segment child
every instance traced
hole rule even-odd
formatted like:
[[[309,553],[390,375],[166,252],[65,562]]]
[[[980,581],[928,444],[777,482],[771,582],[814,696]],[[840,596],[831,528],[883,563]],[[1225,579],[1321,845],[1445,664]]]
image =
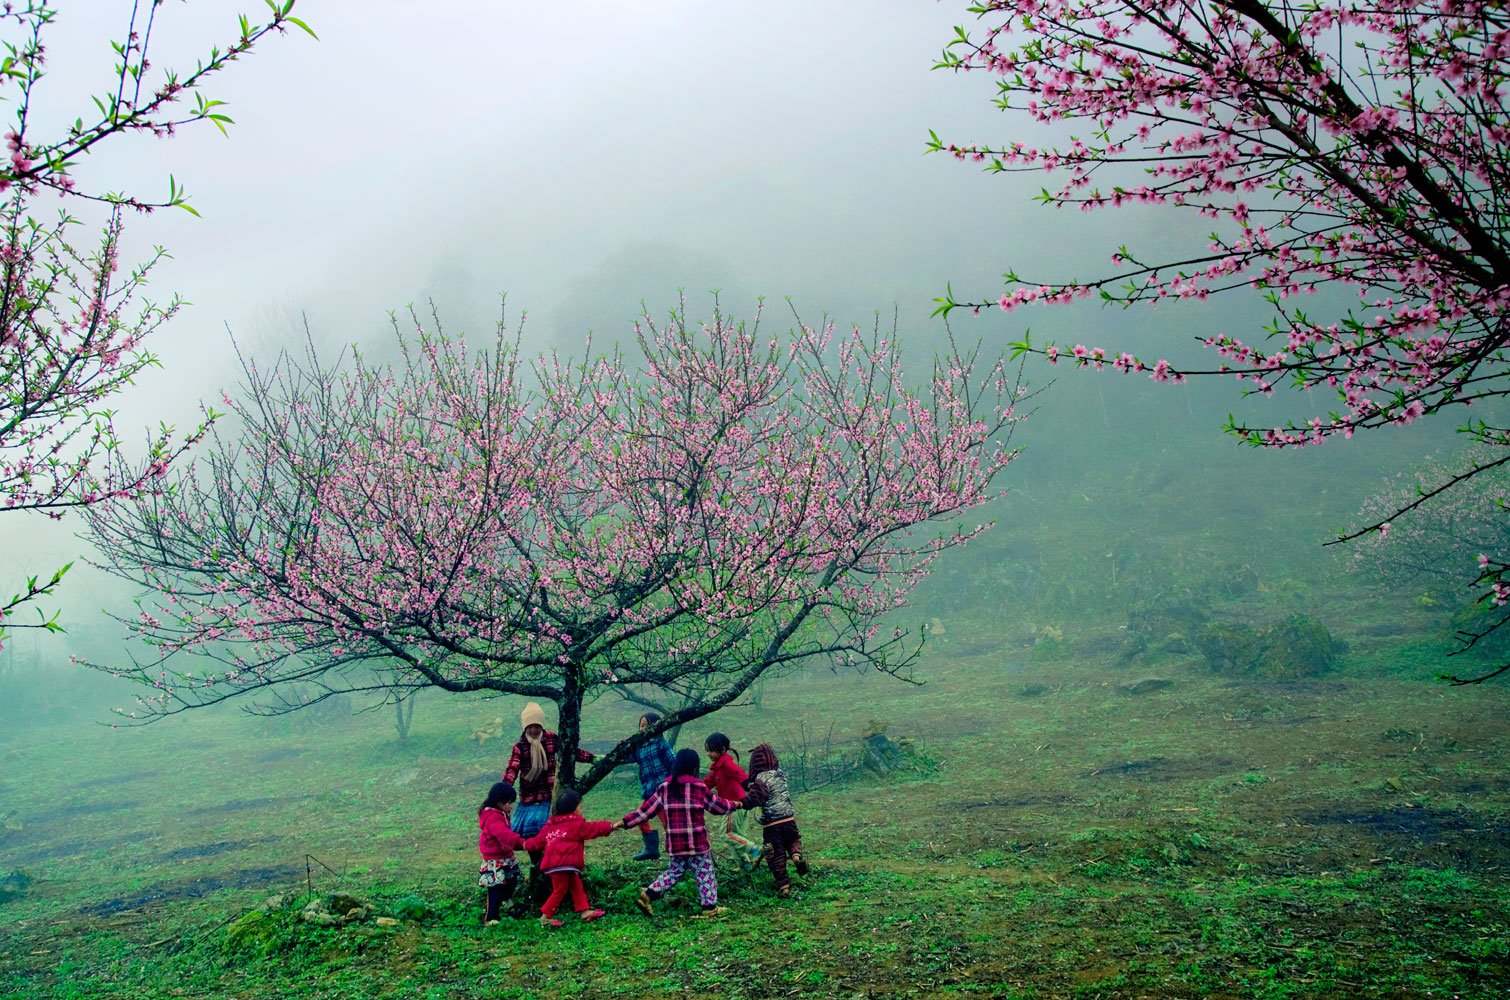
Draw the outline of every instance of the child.
[[[704,781],[708,788],[721,797],[737,802],[745,796],[744,786],[749,777],[737,760],[737,751],[732,751],[729,738],[720,732],[715,732],[706,737],[705,746],[710,758],[710,767]],[[724,832],[726,839],[732,842],[736,856],[743,868],[752,867],[760,856],[761,848],[744,836],[745,814],[728,813],[724,822]]]
[[[540,921],[543,926],[560,927],[563,922],[553,916],[570,893],[573,908],[584,921],[597,919],[605,914],[602,909],[590,909],[581,874],[585,861],[585,841],[606,836],[616,828],[611,822],[588,822],[581,815],[582,796],[572,789],[558,793],[553,809],[553,814],[539,833],[523,843],[526,850],[543,852],[541,870],[550,877],[552,889],[542,908]]]
[[[519,805],[513,817],[513,827],[522,837],[531,838],[542,829],[550,816],[560,742],[558,734],[545,728],[544,710],[537,702],[529,702],[520,713],[521,736],[512,749],[510,758],[501,776],[504,782],[518,781]],[[538,852],[531,852],[530,897],[535,904],[541,902],[544,895],[541,862]],[[574,756],[578,762],[592,762],[595,755],[579,748]]]
[[[512,897],[520,881],[520,868],[514,852],[524,846],[524,840],[510,827],[510,816],[517,793],[511,784],[501,781],[494,784],[478,811],[479,840],[478,845],[482,858],[478,881],[486,890],[485,925],[497,924],[502,904]]]
[[[751,750],[750,778],[748,784],[750,799],[760,804],[765,857],[769,868],[776,881],[776,893],[782,897],[790,896],[790,883],[787,873],[788,857],[801,875],[807,875],[808,866],[802,852],[802,846],[786,776],[780,768],[776,754],[768,744],[762,744]]]
[[[670,859],[667,869],[638,894],[637,905],[648,915],[653,915],[653,904],[690,871],[695,879],[704,917],[727,912],[717,904],[717,880],[704,821],[704,812],[722,816],[742,807],[742,802],[727,800],[711,792],[698,776],[701,761],[695,749],[685,748],[676,753],[671,774],[638,808],[615,823],[620,829],[635,826],[657,815],[662,816],[667,833],[667,849]]]
[[[673,752],[668,742],[658,735],[639,746],[635,752],[642,791],[642,799],[649,798],[656,788],[671,775],[673,763]],[[644,850],[632,858],[636,861],[656,860],[660,857],[659,841],[660,832],[648,821],[638,826],[644,842]],[[644,732],[659,722],[661,717],[655,713],[647,713],[639,719],[639,731]]]

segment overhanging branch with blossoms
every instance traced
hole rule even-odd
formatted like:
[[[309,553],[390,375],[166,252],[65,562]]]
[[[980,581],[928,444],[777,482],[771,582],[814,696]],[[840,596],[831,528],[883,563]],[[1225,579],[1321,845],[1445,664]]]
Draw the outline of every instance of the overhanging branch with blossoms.
[[[1182,365],[1124,346],[1017,342],[1015,352],[1172,383],[1195,377],[1236,377],[1248,394],[1290,388],[1331,398],[1331,406],[1306,418],[1265,426],[1229,419],[1227,430],[1255,447],[1298,448],[1478,404],[1479,414],[1459,427],[1468,438],[1493,450],[1510,447],[1510,428],[1495,405],[1506,397],[1510,302],[1510,122],[1505,87],[1510,75],[1510,18],[1502,4],[1435,0],[1387,5],[1249,0],[990,0],[970,7],[982,23],[976,32],[958,28],[938,67],[995,77],[997,106],[1035,124],[1081,130],[1061,144],[949,142],[932,133],[927,148],[1001,172],[1044,172],[1058,178],[1040,197],[1047,205],[1094,211],[1136,204],[1191,212],[1214,227],[1202,245],[1156,260],[1124,245],[1112,254],[1109,273],[1086,280],[1025,278],[1009,270],[1004,291],[994,299],[944,294],[936,313],[1065,303],[1089,296],[1128,308],[1256,289],[1273,307],[1273,319],[1257,337],[1216,329],[1197,338],[1219,358],[1207,366]],[[1333,295],[1308,312],[1299,299],[1328,289],[1357,296],[1353,305]],[[1427,487],[1429,492],[1453,490],[1476,473]],[[1487,584],[1506,582],[1492,559]],[[1387,530],[1388,514],[1361,530]]]

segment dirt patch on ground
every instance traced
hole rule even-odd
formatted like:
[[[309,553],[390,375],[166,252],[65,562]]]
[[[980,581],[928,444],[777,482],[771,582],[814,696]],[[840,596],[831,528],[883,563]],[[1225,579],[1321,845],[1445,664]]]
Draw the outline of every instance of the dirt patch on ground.
[[[162,775],[162,770],[143,770],[121,775],[104,775],[80,780],[75,783],[76,787],[85,788],[132,783]]]
[[[1445,864],[1466,868],[1510,868],[1510,821],[1465,810],[1446,810],[1398,805],[1382,809],[1357,811],[1340,809],[1314,813],[1301,819],[1309,825],[1326,828],[1335,836],[1350,837],[1366,842],[1370,852],[1397,861]]]
[[[281,867],[245,869],[213,876],[159,883],[129,897],[118,897],[80,908],[79,912],[84,916],[105,917],[166,902],[200,897],[223,889],[265,885],[277,882],[294,880],[302,870],[292,866]]]
[[[142,803],[138,800],[111,798],[69,804],[40,814],[34,818],[33,822],[42,823],[60,819],[72,818],[80,815],[106,813],[138,808]]]
[[[312,793],[279,798],[265,797],[233,801],[218,805],[201,807],[185,811],[185,815],[195,816],[254,810],[305,801],[315,797]]]
[[[74,841],[54,842],[28,850],[7,850],[7,862],[21,865],[34,864],[45,861],[88,854],[104,849],[111,849],[157,837],[159,833],[155,831],[143,831],[126,836],[108,839],[91,838],[84,841]],[[39,840],[44,833],[39,832],[37,836]]]
[[[182,861],[215,856],[243,848],[249,844],[245,841],[219,841],[212,843],[187,846],[163,853],[160,857],[162,861]],[[265,843],[282,839],[273,835],[262,839],[259,843]]]
[[[1081,775],[1084,778],[1108,778],[1123,777],[1156,781],[1184,780],[1217,777],[1241,769],[1238,762],[1228,757],[1171,759],[1161,756],[1132,761],[1104,763]]]

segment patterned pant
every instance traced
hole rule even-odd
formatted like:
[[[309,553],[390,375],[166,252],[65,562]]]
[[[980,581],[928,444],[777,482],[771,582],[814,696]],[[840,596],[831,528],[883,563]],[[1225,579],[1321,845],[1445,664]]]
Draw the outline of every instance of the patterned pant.
[[[484,918],[485,922],[498,919],[502,904],[512,897],[520,881],[520,869],[516,858],[483,860],[479,872],[479,885],[485,887],[487,893]]]
[[[787,864],[789,856],[794,853],[800,854],[802,850],[800,835],[795,820],[764,827],[763,835],[767,864],[779,887],[789,884],[790,880],[787,871]]]
[[[711,852],[688,856],[674,855],[670,857],[667,869],[652,882],[647,891],[654,899],[662,896],[690,870],[695,879],[700,903],[705,907],[715,906],[717,902],[717,879]]]

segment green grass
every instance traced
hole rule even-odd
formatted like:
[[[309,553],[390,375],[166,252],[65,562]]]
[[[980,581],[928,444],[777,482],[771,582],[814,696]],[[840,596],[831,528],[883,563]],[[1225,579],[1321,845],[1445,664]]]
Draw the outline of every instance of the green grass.
[[[699,921],[690,888],[679,888],[650,920],[633,908],[633,892],[655,869],[629,861],[639,838],[622,834],[589,846],[589,892],[608,918],[547,933],[530,919],[480,927],[473,814],[507,747],[467,739],[479,722],[518,711],[517,703],[430,699],[420,704],[409,744],[398,747],[383,717],[364,716],[323,729],[202,712],[141,730],[24,726],[0,734],[0,870],[25,873],[1,903],[0,995],[23,997],[589,997],[972,996],[1031,998],[1192,998],[1494,997],[1510,980],[1510,785],[1503,768],[1504,690],[1451,691],[1394,669],[1372,674],[1352,661],[1318,684],[1234,684],[1187,662],[1169,666],[1173,688],[1134,698],[1119,692],[1129,677],[1076,647],[1114,651],[1116,636],[1083,622],[1068,630],[1060,659],[1038,660],[1028,645],[950,655],[947,640],[976,631],[950,622],[921,687],[822,673],[770,686],[761,709],[733,708],[683,737],[690,746],[717,727],[746,747],[767,739],[791,756],[800,721],[851,748],[872,718],[917,741],[916,769],[889,781],[857,780],[798,795],[799,816],[815,870],[787,901],[773,897],[768,873],[722,872],[726,918]],[[297,919],[304,900],[339,889],[360,896],[396,926],[317,927]],[[611,779],[587,796],[590,817],[615,816],[634,802],[638,787],[626,776]],[[586,727],[590,737],[629,731],[633,712],[601,702]],[[288,904],[263,912],[264,899],[283,892]]]

